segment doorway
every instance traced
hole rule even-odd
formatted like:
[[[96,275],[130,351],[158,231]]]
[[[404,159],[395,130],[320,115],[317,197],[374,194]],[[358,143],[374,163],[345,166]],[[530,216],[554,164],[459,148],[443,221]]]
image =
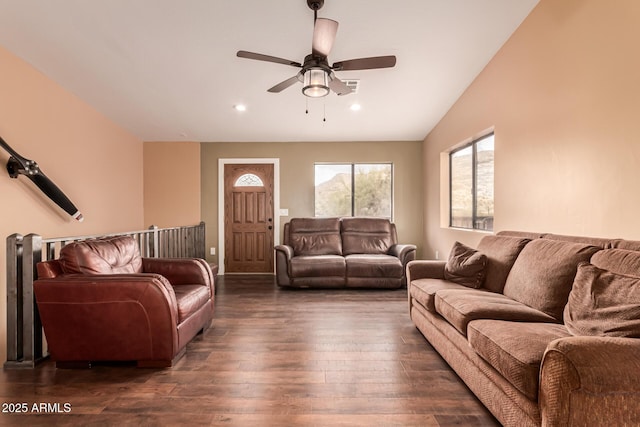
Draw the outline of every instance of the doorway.
[[[219,239],[219,260],[220,274],[229,273],[274,273],[274,245],[279,244],[279,218],[276,214],[279,210],[279,166],[278,159],[219,159]]]

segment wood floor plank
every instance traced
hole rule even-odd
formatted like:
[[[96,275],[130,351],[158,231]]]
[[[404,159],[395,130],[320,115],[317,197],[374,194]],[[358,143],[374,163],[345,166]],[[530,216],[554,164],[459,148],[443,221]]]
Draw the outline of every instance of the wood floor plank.
[[[69,403],[70,413],[27,414],[0,414],[0,425],[57,425],[172,426],[176,425],[231,426],[442,426],[467,425],[494,426],[498,424],[417,330],[408,317],[405,290],[287,290],[276,287],[273,276],[221,276],[215,303],[216,309],[213,327],[189,344],[185,356],[170,369],[141,369],[124,365],[100,365],[88,370],[57,370],[52,362],[46,362],[31,370],[6,370],[1,373],[0,402]]]

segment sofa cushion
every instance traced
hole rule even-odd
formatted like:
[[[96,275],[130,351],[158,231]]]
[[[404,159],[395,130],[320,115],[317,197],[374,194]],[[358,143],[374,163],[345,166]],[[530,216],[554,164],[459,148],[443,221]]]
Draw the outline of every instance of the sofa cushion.
[[[588,263],[580,263],[564,314],[564,320],[568,330],[574,335],[585,335],[636,338],[640,338],[640,277],[617,274],[594,266]]]
[[[344,218],[341,220],[342,240],[342,251],[343,255],[359,254],[387,254],[391,246],[397,243],[395,229],[393,224],[389,220],[380,218],[355,218]]]
[[[497,320],[476,320],[469,323],[468,328],[468,342],[477,354],[485,360],[516,388],[532,400],[537,400],[539,370],[544,353],[549,343],[556,339],[571,336],[564,325],[545,323],[514,322]]]
[[[197,311],[202,308],[210,297],[209,287],[200,285],[180,285],[178,286],[174,286],[174,290],[178,309],[178,323],[181,323]]]
[[[485,275],[485,269],[487,262],[487,257],[476,250],[456,241],[451,250],[445,267],[444,274],[445,279],[455,282],[470,288],[478,288],[482,286]]]
[[[640,252],[621,249],[609,249],[598,252],[592,256],[590,263],[599,268],[620,274],[636,276],[640,276]]]
[[[142,272],[142,260],[137,242],[131,236],[117,236],[73,242],[66,245],[61,249],[59,260],[62,271],[66,274],[84,274],[88,275],[99,274],[133,274]]]
[[[388,255],[372,254],[357,254],[353,255],[349,255],[345,257],[346,265],[346,273],[347,277],[376,277],[399,278],[403,278],[403,269],[402,262],[396,257]]]
[[[607,238],[603,238],[582,236],[562,235],[549,233],[545,233],[542,237],[546,239],[553,240],[564,241],[576,243],[580,243],[598,247],[598,248],[603,249],[610,247],[611,239]]]
[[[419,279],[411,281],[410,288],[410,297],[415,299],[430,312],[436,313],[435,304],[435,295],[439,290],[448,289],[468,289],[467,287],[447,280],[426,278],[424,279]]]
[[[531,322],[554,322],[554,318],[522,303],[513,300],[501,294],[495,293],[481,289],[466,289],[460,290],[444,289],[436,292],[435,301],[435,308],[438,313],[461,333],[466,335],[468,322],[479,319],[489,319]]]
[[[616,239],[611,241],[610,247],[613,248],[624,249],[634,251],[640,251],[640,241],[620,239]]]
[[[290,275],[292,278],[303,277],[314,277],[335,276],[344,277],[346,270],[345,258],[337,255],[318,255],[316,256],[297,256],[292,258],[290,262]]]
[[[289,223],[289,243],[293,249],[295,256],[320,255],[342,255],[342,241],[340,233],[340,220],[337,218],[293,218]]]
[[[486,273],[483,287],[494,292],[502,292],[508,275],[513,265],[519,254],[530,239],[521,237],[501,236],[485,236],[480,240],[477,250],[486,255],[487,259]]]
[[[577,266],[580,262],[588,261],[599,248],[587,244],[545,239],[536,239],[527,244],[522,250],[515,262],[507,278],[504,289],[504,295],[545,313],[560,321],[577,270]]]

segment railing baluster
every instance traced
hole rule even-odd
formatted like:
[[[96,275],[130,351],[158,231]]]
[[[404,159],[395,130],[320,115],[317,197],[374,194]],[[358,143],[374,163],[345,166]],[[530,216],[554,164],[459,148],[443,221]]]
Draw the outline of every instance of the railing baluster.
[[[22,291],[21,287],[22,271],[22,256],[23,250],[22,246],[23,236],[19,234],[11,234],[7,239],[6,257],[7,275],[7,362],[5,366],[14,362],[18,362],[22,357]]]

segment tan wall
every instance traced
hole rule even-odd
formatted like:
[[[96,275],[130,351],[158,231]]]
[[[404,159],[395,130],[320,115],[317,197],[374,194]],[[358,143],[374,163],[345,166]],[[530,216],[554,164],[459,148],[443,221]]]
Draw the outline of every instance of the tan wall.
[[[0,148],[0,194],[2,198],[2,210],[0,214],[0,319],[0,362],[6,360],[6,236],[14,233],[27,234],[32,232],[48,237],[82,235],[140,229],[143,225],[142,184],[142,142],[125,131],[21,60],[0,47],[0,91],[2,98],[0,105],[0,134],[19,154],[37,161],[48,177],[52,179],[84,214],[85,220],[81,223],[74,220],[55,205],[24,177],[10,179],[4,169],[9,155]]]
[[[194,142],[144,142],[144,222],[146,227],[153,225],[160,227],[169,227],[196,224],[200,222],[201,209],[200,204],[200,143]]]
[[[218,247],[218,158],[279,158],[280,166],[280,208],[289,210],[289,217],[281,217],[281,228],[291,217],[312,217],[314,213],[314,162],[394,162],[394,220],[397,225],[399,239],[404,243],[414,243],[419,245],[422,231],[422,219],[421,142],[347,142],[295,143],[202,143],[202,217],[207,225],[207,247]],[[210,261],[217,262],[217,257],[211,257]]]
[[[452,230],[440,227],[440,152],[486,129],[495,125],[495,230],[513,229],[583,235],[640,239],[640,192],[637,187],[640,182],[640,119],[640,57],[637,44],[640,39],[640,2],[633,0],[618,0],[614,2],[573,0],[562,1],[542,0],[520,27],[427,138],[424,143],[425,201],[425,255],[432,258],[436,250],[446,255],[456,239],[475,246],[483,234]]]

